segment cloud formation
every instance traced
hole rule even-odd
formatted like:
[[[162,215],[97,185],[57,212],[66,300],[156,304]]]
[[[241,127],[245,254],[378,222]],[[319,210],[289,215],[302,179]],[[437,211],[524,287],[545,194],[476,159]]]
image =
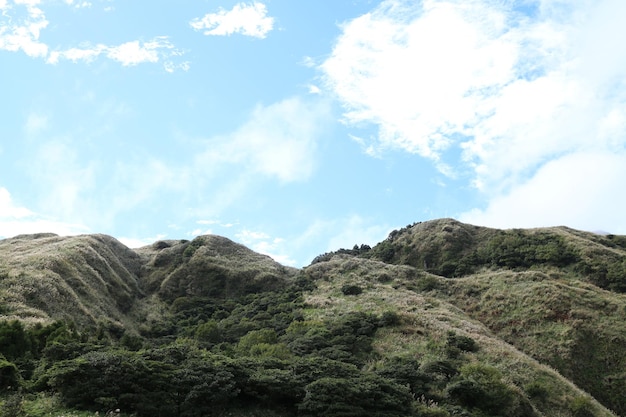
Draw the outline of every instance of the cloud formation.
[[[39,41],[41,31],[47,27],[49,23],[45,16],[44,12],[38,6],[41,2],[38,0],[22,1],[13,1],[12,4],[6,1],[0,2],[0,9],[2,12],[0,16],[0,50],[4,50],[14,52],[21,51],[30,57],[36,58],[45,57],[48,53],[48,46]],[[14,15],[10,12],[15,8],[25,8],[24,13]]]
[[[475,224],[485,224],[499,228],[522,227],[532,227],[566,225],[589,231],[606,231],[617,234],[626,234],[626,225],[623,219],[624,208],[626,207],[626,195],[622,192],[626,175],[626,154],[617,154],[605,152],[579,152],[556,159],[543,165],[533,177],[514,188],[508,193],[493,198],[485,209],[475,209],[461,215],[459,220]]]
[[[471,183],[491,201],[483,213],[490,215],[472,217],[486,223],[491,217],[506,216],[522,194],[536,202],[548,188],[565,187],[570,179],[579,177],[579,169],[567,158],[586,153],[626,155],[626,52],[619,42],[626,37],[626,4],[618,0],[567,3],[544,0],[526,3],[522,11],[517,3],[486,0],[425,0],[418,2],[403,0],[386,0],[371,12],[345,23],[331,55],[320,67],[326,86],[345,107],[345,122],[354,126],[368,124],[378,126],[378,135],[362,144],[371,153],[397,148],[430,159],[448,176],[458,176],[469,172]],[[598,184],[610,177],[592,169],[586,172]],[[615,178],[625,179],[617,164],[610,164]],[[563,207],[554,201],[546,209],[557,214]],[[605,203],[613,198],[607,188],[605,196],[595,196]],[[517,220],[510,215],[508,225],[515,225]],[[587,212],[599,213],[593,206]]]
[[[137,40],[130,41],[117,45],[96,44],[92,45],[88,42],[82,42],[80,47],[66,47],[52,50],[50,46],[40,39],[43,30],[47,28],[49,23],[39,0],[4,0],[0,5],[0,50],[15,52],[20,51],[33,58],[41,58],[50,64],[56,64],[61,60],[68,60],[74,62],[91,62],[102,55],[125,66],[132,66],[144,63],[155,63],[162,62],[166,71],[172,72],[176,69],[188,70],[189,64],[185,62],[181,63],[176,62],[183,52],[175,47],[166,36],[156,37],[146,42]],[[64,0],[67,6],[76,9],[87,8],[92,5],[88,2],[77,2],[70,0]]]
[[[197,31],[203,31],[204,35],[223,36],[237,34],[263,39],[273,28],[274,22],[274,18],[267,16],[267,8],[263,3],[253,2],[252,4],[240,3],[236,4],[231,10],[226,10],[221,7],[217,13],[210,13],[201,18],[195,18],[190,23],[191,27]]]
[[[292,97],[266,106],[257,106],[247,121],[234,132],[225,137],[211,139],[208,149],[197,157],[196,166],[207,166],[212,167],[223,164],[239,164],[248,173],[254,176],[260,174],[286,183],[308,179],[315,167],[315,153],[320,134],[325,123],[330,118],[330,110],[328,104],[322,100],[308,102],[296,97]]]
[[[66,223],[57,221],[40,215],[25,207],[20,206],[13,201],[10,193],[6,188],[0,187],[0,238],[5,238],[12,237],[19,234],[23,234],[49,232],[61,235],[72,235],[89,232],[88,228],[79,224]]]
[[[240,242],[256,252],[267,255],[283,265],[296,266],[297,262],[291,258],[286,254],[288,245],[285,239],[281,238],[273,238],[266,233],[247,229],[244,229],[235,234],[235,238]]]
[[[153,39],[147,42],[137,41],[131,41],[115,46],[109,46],[102,44],[80,48],[70,48],[65,50],[55,51],[51,51],[47,58],[47,63],[56,64],[62,59],[69,60],[73,62],[83,61],[90,62],[102,55],[125,66],[133,66],[144,63],[156,63],[160,61],[164,61],[164,67],[169,72],[173,72],[176,68],[180,68],[184,70],[188,69],[188,63],[176,64],[169,58],[183,54],[171,43],[167,37],[161,36]]]

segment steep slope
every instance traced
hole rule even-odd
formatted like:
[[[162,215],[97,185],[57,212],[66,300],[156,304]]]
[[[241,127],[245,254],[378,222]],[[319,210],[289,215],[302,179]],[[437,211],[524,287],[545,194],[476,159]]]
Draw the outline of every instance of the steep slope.
[[[458,276],[454,279],[436,279],[429,288],[434,296],[448,301],[485,325],[498,336],[534,358],[555,368],[619,414],[626,414],[626,335],[626,236],[602,236],[563,227],[526,230],[498,230],[467,225],[450,219],[443,219],[414,225],[392,233],[388,239],[363,255],[395,264],[408,265],[443,276]]]
[[[201,236],[191,241],[160,241],[135,251],[128,248],[112,237],[103,235],[89,235],[62,237],[53,234],[20,235],[10,239],[0,240],[0,318],[5,320],[18,319],[28,322],[49,323],[56,320],[73,322],[80,327],[111,326],[134,331],[149,311],[162,309],[180,297],[233,297],[244,294],[267,291],[283,286],[295,274],[295,269],[282,266],[266,256],[254,252],[225,238],[217,236]]]
[[[603,236],[562,227],[535,229],[522,229],[500,230],[464,224],[452,219],[440,219],[411,225],[391,233],[387,239],[376,246],[363,256],[395,264],[409,265],[444,277],[458,277],[470,275],[485,268],[519,270],[552,267],[574,273],[574,278],[585,280],[604,289],[625,293],[626,289],[626,236],[607,235]]]
[[[160,241],[137,250],[142,259],[141,282],[147,293],[154,293],[171,302],[178,297],[233,297],[239,295],[275,289],[285,285],[286,280],[295,274],[295,269],[282,266],[267,256],[259,254],[224,237],[209,235],[196,237],[193,241]]]
[[[138,255],[113,238],[105,235],[90,235],[71,237],[61,237],[50,234],[16,236],[0,241],[0,298],[1,314],[4,319],[18,318],[22,320],[48,323],[54,320],[67,320],[82,326],[93,326],[100,322],[113,322],[123,326],[133,325],[125,318],[135,299],[141,294],[138,279],[141,263]]]
[[[398,325],[381,328],[373,344],[378,356],[367,365],[372,369],[383,368],[408,358],[421,364],[420,369],[425,373],[436,367],[450,367],[461,373],[484,366],[504,377],[500,380],[503,398],[509,395],[509,399],[499,404],[500,409],[493,415],[512,416],[544,416],[566,415],[577,401],[589,401],[586,415],[611,415],[604,408],[583,391],[550,367],[544,365],[507,343],[480,321],[456,307],[457,298],[444,296],[448,287],[456,285],[458,281],[437,277],[410,267],[384,264],[380,262],[339,255],[306,268],[306,273],[318,283],[318,288],[307,296],[306,303],[312,307],[307,310],[307,317],[312,320],[341,315],[351,311],[361,311],[395,317]],[[445,377],[432,384],[424,402],[435,416],[436,403],[445,403],[463,379]],[[468,395],[477,399],[486,394],[479,389],[468,389]],[[472,402],[461,399],[461,405]],[[484,410],[489,416],[494,411]],[[453,404],[459,399],[451,399]]]
[[[65,237],[47,234],[21,236],[0,241],[0,354],[0,390],[20,385],[33,396],[19,399],[27,407],[42,408],[37,396],[51,389],[60,405],[101,412],[119,407],[137,415],[190,416],[223,412],[233,415],[310,416],[537,416],[595,416],[626,415],[626,236],[601,236],[565,228],[499,230],[468,225],[449,218],[407,226],[373,248],[363,246],[323,255],[303,270],[291,269],[220,236],[201,236],[193,240],[167,240],[132,251],[111,237],[100,235]],[[46,414],[64,414],[58,404]],[[58,322],[75,323],[77,331]]]

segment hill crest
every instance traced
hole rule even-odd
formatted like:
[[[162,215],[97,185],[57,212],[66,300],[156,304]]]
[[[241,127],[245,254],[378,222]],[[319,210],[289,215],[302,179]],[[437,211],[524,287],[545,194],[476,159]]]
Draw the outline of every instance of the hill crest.
[[[314,334],[330,323],[354,316],[367,321],[376,318],[369,353],[361,371],[372,372],[394,361],[412,358],[427,366],[446,360],[465,365],[484,364],[501,376],[516,399],[508,405],[511,415],[578,415],[567,401],[583,401],[586,415],[611,415],[596,400],[618,413],[625,415],[626,361],[626,236],[592,234],[564,227],[502,230],[469,225],[450,218],[414,224],[390,233],[388,238],[371,248],[361,245],[319,256],[310,266],[300,269],[286,267],[227,238],[213,235],[200,236],[192,240],[164,240],[133,250],[108,235],[59,236],[51,234],[22,235],[0,241],[0,320],[19,320],[29,327],[67,321],[86,335],[95,333],[112,343],[164,344],[177,339],[237,356],[245,337],[260,337],[258,331],[271,329],[274,335],[264,342],[281,360],[303,350],[302,343],[326,344]],[[442,404],[470,406],[457,398],[452,375],[427,394],[441,396]],[[471,339],[477,351],[467,350]]]

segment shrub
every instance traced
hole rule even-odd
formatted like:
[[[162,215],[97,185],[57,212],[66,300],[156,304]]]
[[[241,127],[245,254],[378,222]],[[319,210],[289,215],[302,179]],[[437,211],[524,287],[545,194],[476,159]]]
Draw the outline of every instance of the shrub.
[[[449,358],[457,358],[461,352],[475,352],[478,350],[478,346],[474,339],[470,338],[471,337],[457,335],[451,331],[447,337],[446,348],[446,352]]]
[[[306,386],[306,395],[299,407],[300,411],[306,415],[333,417],[359,417],[363,416],[382,417],[397,417],[409,415],[412,398],[407,388],[392,381],[373,375],[367,374],[356,378],[347,379],[339,378],[322,378]]]
[[[576,396],[572,401],[570,408],[572,412],[572,417],[594,417],[593,408],[591,401],[588,397],[584,396]]]
[[[379,321],[379,326],[384,327],[394,326],[400,324],[401,319],[400,318],[400,317],[396,312],[392,311],[387,311],[383,312]]]
[[[476,408],[491,414],[497,415],[501,415],[515,405],[515,392],[502,381],[500,372],[495,368],[481,364],[468,364],[461,368],[460,377],[446,388],[449,396],[461,405],[470,408]]]
[[[529,398],[540,401],[544,401],[548,398],[550,391],[548,386],[544,383],[540,381],[533,381],[525,386],[525,391],[529,397]]]
[[[0,407],[0,417],[20,417],[25,415],[23,407],[23,398],[20,393],[16,393],[11,395],[4,401]]]
[[[4,390],[10,388],[14,388],[18,386],[20,377],[19,371],[16,365],[6,360],[3,355],[0,354],[0,390]]]
[[[344,295],[357,295],[362,294],[363,290],[360,286],[356,285],[353,285],[347,284],[343,286],[342,286],[341,290]]]

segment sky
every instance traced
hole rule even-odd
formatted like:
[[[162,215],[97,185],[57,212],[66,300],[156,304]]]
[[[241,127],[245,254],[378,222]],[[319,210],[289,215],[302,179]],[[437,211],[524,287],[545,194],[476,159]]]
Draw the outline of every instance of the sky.
[[[62,235],[106,233],[134,248],[165,239],[190,239],[203,234],[220,234],[288,265],[302,267],[323,252],[382,241],[390,231],[420,221],[446,217],[477,225],[502,228],[561,226],[626,235],[626,24],[626,2],[619,0],[281,0],[238,1],[0,0],[0,239],[27,233],[52,232]]]

